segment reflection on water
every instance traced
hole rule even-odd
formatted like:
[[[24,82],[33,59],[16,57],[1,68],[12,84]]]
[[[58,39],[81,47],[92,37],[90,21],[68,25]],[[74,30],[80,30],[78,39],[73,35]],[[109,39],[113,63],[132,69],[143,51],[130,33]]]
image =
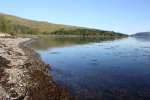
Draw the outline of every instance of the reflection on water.
[[[150,42],[150,37],[146,36],[148,37],[144,36],[140,36],[142,37],[133,37],[136,39],[140,41],[146,42]]]
[[[107,40],[114,40],[118,38],[108,37],[110,38],[106,37],[108,38],[96,37],[87,37],[89,38],[83,37],[78,38],[80,37],[68,37],[70,38],[66,37],[41,37],[40,39],[39,37],[37,41],[30,44],[31,46],[32,44],[32,47],[36,49],[40,49],[42,50],[47,49],[51,47],[61,47],[75,45],[79,44],[79,45],[83,44],[87,44],[93,42],[99,42]]]
[[[41,38],[33,44],[31,44],[34,49],[40,54],[44,62],[51,65],[53,70],[49,73],[57,83],[61,85],[68,90],[75,96],[77,96],[79,100],[86,100],[84,99],[97,100],[118,100],[123,99],[127,100],[131,99],[135,100],[139,99],[143,100],[143,99],[147,100],[150,99],[150,40],[146,39],[146,43],[142,37],[142,40],[138,38],[113,39],[89,38]]]

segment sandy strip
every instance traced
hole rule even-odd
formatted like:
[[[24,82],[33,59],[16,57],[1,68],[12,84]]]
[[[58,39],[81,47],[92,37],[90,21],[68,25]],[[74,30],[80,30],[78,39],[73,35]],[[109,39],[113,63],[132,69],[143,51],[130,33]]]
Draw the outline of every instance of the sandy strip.
[[[28,58],[29,57],[25,56],[25,54],[21,48],[19,48],[19,44],[23,42],[28,41],[31,39],[29,38],[0,38],[0,49],[1,47],[0,52],[0,56],[10,61],[9,67],[10,66],[19,66],[24,65],[24,63]]]

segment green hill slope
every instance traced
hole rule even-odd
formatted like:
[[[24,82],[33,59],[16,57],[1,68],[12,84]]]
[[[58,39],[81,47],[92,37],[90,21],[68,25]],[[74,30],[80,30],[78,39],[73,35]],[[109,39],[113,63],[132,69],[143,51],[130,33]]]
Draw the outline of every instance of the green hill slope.
[[[127,35],[120,33],[111,31],[107,31],[98,29],[94,29],[79,27],[66,25],[56,24],[40,21],[36,21],[23,18],[11,15],[7,15],[7,14],[0,13],[0,32],[6,32],[15,35],[25,34],[26,35],[58,35],[74,35],[91,36],[109,36],[114,37],[127,36]]]
[[[36,21],[23,18],[11,15],[7,15],[7,14],[0,13],[0,15],[6,16],[4,17],[9,20],[14,24],[22,25],[25,26],[33,28],[38,28],[42,30],[43,31],[48,30],[55,31],[53,30],[58,30],[63,28],[67,30],[74,29],[76,29],[80,27],[66,25],[56,24],[46,22],[40,21]]]

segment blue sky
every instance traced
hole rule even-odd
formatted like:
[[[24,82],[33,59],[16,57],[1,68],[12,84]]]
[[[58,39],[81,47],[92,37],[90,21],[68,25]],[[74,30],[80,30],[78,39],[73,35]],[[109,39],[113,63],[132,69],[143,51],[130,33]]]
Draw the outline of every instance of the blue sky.
[[[146,31],[150,31],[150,0],[0,0],[0,12],[4,13],[18,16],[30,19],[45,21],[53,23],[70,25],[81,26],[85,27],[102,29],[106,30],[110,30],[124,33],[129,34],[133,34],[137,32]]]

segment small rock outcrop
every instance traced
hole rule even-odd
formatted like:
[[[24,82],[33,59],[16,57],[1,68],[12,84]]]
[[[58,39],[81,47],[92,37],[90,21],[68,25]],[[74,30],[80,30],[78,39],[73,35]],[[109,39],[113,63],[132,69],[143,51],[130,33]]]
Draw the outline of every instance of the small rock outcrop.
[[[4,37],[11,36],[10,34],[0,32],[0,37]]]

